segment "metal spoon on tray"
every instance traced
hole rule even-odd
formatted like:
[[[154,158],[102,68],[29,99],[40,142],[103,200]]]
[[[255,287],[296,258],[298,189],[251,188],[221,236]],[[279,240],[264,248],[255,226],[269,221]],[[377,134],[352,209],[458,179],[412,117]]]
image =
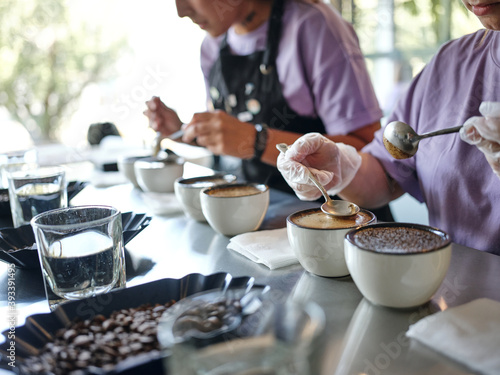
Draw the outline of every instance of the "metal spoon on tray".
[[[309,178],[314,184],[321,192],[326,201],[321,207],[321,210],[325,213],[329,215],[336,216],[349,216],[354,215],[358,213],[360,209],[356,204],[349,202],[341,200],[332,200],[328,194],[326,190],[313,175],[312,173],[309,173]],[[284,154],[290,148],[286,143],[281,143],[276,145],[277,149]]]
[[[439,135],[458,132],[462,127],[462,125],[450,128],[443,129],[419,135],[407,124],[399,121],[394,121],[385,126],[383,137],[384,146],[395,159],[405,159],[414,156],[418,149],[419,140]]]

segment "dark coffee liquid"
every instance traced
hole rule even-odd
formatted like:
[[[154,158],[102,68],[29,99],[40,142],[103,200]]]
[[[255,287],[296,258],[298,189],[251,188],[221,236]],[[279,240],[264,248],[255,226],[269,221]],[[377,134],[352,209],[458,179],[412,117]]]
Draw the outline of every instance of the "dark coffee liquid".
[[[363,248],[379,252],[402,253],[412,253],[425,252],[442,247],[447,241],[434,232],[421,229],[406,227],[378,227],[376,228],[365,228],[354,235],[354,241],[356,245]]]

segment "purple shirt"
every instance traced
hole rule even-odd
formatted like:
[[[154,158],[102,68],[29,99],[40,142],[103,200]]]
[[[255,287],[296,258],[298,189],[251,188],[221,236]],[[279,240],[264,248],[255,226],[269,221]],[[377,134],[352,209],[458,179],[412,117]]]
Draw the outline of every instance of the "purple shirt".
[[[363,149],[379,159],[387,171],[400,185],[407,192],[420,201],[427,203],[430,224],[449,233],[454,242],[481,250],[500,255],[500,180],[492,171],[484,156],[477,148],[462,141],[458,134],[443,135],[419,141],[419,149],[414,157],[404,160],[396,160],[389,155],[382,143],[382,131],[378,131],[374,141]],[[482,101],[500,101],[500,32],[489,31],[483,42],[484,29],[450,42],[444,45],[432,60],[414,80],[406,94],[402,97],[389,121],[399,120],[409,124],[419,134],[463,124],[470,116],[479,116],[479,106]]]
[[[365,64],[356,35],[351,25],[344,20],[331,6],[324,4],[313,4],[296,1],[287,1],[283,18],[283,29],[276,63],[279,79],[282,86],[283,94],[290,107],[301,116],[320,117],[324,123],[328,133],[334,135],[344,135],[379,120],[382,116]],[[228,43],[233,53],[239,55],[247,55],[256,51],[265,49],[268,26],[267,22],[249,34],[237,35],[231,27],[228,31]],[[209,72],[219,54],[219,47],[222,37],[216,38],[207,36],[202,44],[201,53],[201,66],[207,84]]]

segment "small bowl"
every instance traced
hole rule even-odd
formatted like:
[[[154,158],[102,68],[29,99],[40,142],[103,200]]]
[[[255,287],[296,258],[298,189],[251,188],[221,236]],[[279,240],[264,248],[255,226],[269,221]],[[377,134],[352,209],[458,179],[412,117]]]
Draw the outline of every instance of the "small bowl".
[[[143,160],[151,157],[151,151],[142,155],[134,155],[122,156],[118,158],[117,163],[118,169],[135,187],[140,189],[136,176],[134,166],[135,162],[139,160]]]
[[[146,192],[165,193],[170,193],[174,192],[174,184],[176,179],[182,177],[184,160],[178,157],[162,159],[154,157],[144,159],[140,159],[134,163],[134,169],[138,184],[142,190]]]
[[[188,178],[179,178],[175,181],[174,186],[175,193],[177,198],[181,204],[186,215],[195,220],[201,222],[206,222],[206,219],[202,212],[200,198],[200,193],[204,188],[211,187],[216,185],[232,183],[238,178],[231,174],[217,174],[213,175]]]
[[[343,277],[349,274],[344,255],[344,238],[347,232],[354,228],[369,224],[376,222],[376,217],[372,212],[362,209],[355,215],[344,217],[336,217],[323,213],[320,208],[314,208],[295,212],[287,217],[287,233],[290,245],[295,255],[305,270],[316,275],[326,277]]]
[[[203,213],[211,227],[216,231],[226,236],[232,236],[257,230],[262,223],[269,207],[269,198],[270,194],[268,186],[264,184],[250,183],[236,183],[232,184],[225,184],[203,189],[200,193],[200,200]]]
[[[440,286],[447,272],[451,257],[451,241],[448,234],[438,229],[425,225],[406,223],[385,223],[370,225],[350,231],[345,236],[345,254],[346,262],[352,278],[360,291],[366,299],[377,305],[398,308],[409,308],[419,306],[429,301]]]

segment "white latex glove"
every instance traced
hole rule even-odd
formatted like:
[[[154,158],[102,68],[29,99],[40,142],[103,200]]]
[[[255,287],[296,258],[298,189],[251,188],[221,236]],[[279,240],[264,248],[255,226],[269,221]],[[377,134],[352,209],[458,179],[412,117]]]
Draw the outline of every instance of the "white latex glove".
[[[361,157],[354,147],[340,143],[336,143],[318,133],[308,133],[295,141],[284,156],[281,152],[277,161],[277,167],[287,182],[301,200],[315,200],[321,197],[321,191],[308,179],[311,172],[332,196],[343,190],[353,179],[361,164]]]
[[[460,131],[460,136],[462,140],[472,145],[477,146],[480,151],[484,153],[488,162],[496,175],[500,177],[500,102],[482,102],[479,109],[480,113],[485,117],[476,116],[467,120]]]

